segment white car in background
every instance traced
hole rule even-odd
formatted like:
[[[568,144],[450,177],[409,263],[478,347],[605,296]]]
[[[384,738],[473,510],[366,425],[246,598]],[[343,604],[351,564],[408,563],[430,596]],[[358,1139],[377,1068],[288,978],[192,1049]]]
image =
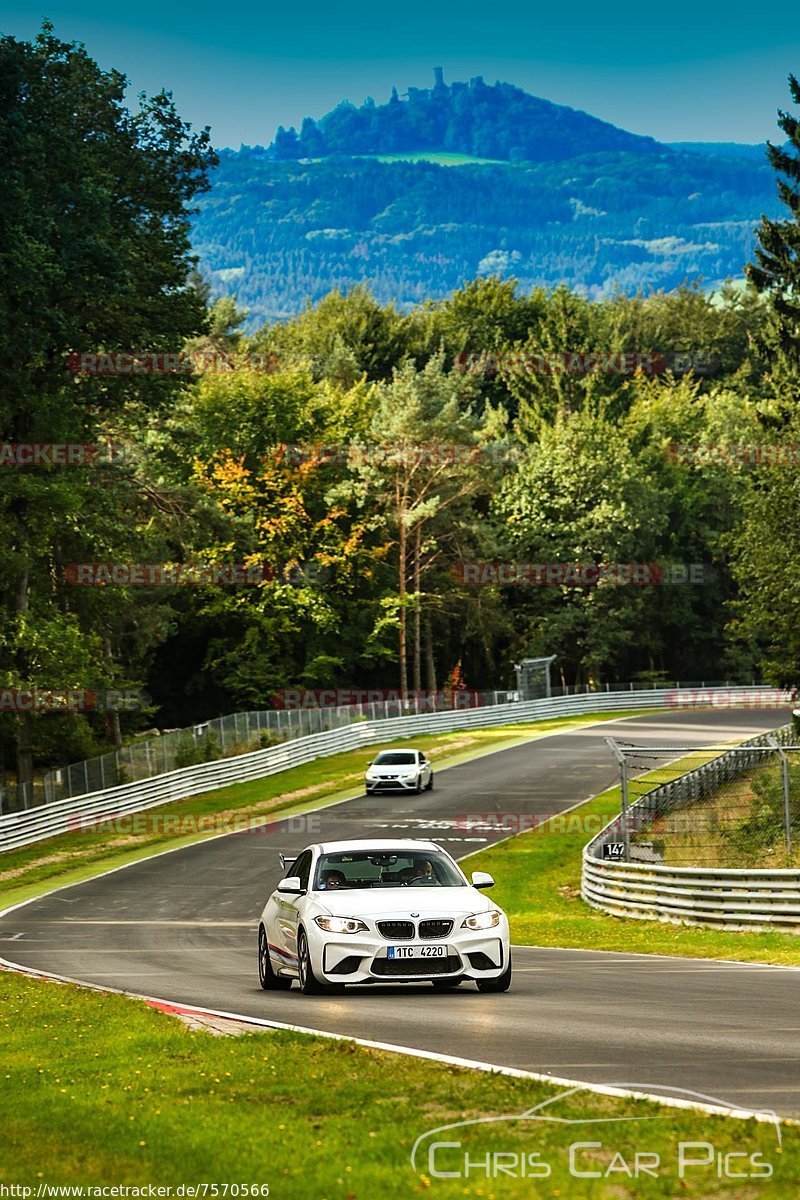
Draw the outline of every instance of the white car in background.
[[[412,791],[416,793],[433,788],[433,770],[423,751],[418,749],[383,750],[369,763],[365,778],[365,784],[367,795],[380,791]]]
[[[505,992],[510,985],[512,972],[508,923],[505,913],[481,892],[495,883],[488,873],[473,872],[469,881],[451,856],[434,842],[408,839],[330,842],[307,847],[295,860],[282,859],[289,872],[266,902],[260,918],[258,939],[259,979],[264,990],[288,989],[296,978],[305,994],[318,994],[346,984],[431,982],[437,989],[451,989],[471,979],[482,992]]]

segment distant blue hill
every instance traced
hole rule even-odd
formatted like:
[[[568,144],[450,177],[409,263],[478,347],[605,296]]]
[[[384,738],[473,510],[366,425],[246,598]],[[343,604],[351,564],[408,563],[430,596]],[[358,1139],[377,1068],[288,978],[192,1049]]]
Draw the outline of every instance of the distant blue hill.
[[[739,276],[752,253],[755,228],[763,212],[779,215],[775,177],[761,146],[705,143],[664,144],[619,129],[588,114],[533,97],[508,84],[446,84],[437,69],[435,87],[394,94],[388,104],[340,105],[318,121],[306,117],[300,131],[279,129],[272,145],[222,151],[211,191],[200,199],[193,240],[216,294],[233,294],[251,313],[250,325],[286,317],[331,291],[365,281],[379,298],[406,309],[427,299],[443,297],[469,279],[488,274],[516,277],[524,289],[564,284],[592,297],[675,286],[700,279],[709,287]]]
[[[586,113],[533,96],[512,85],[499,82],[487,86],[482,77],[446,85],[440,68],[435,68],[435,86],[430,89],[409,88],[402,99],[395,88],[388,103],[378,106],[369,98],[360,108],[344,101],[318,121],[306,117],[300,131],[279,129],[270,150],[278,161],[338,155],[376,155],[431,150],[499,160],[537,162],[558,161],[588,153],[608,152],[655,153],[660,148],[654,139],[632,134]]]

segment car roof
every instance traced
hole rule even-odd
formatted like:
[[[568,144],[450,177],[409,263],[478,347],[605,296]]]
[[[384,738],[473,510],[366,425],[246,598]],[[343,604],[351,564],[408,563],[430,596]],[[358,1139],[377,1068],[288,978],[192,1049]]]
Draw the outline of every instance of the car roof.
[[[440,851],[444,848],[432,841],[419,839],[384,839],[377,838],[373,839],[346,840],[335,841],[318,844],[315,848],[322,854],[355,851],[374,850],[378,852],[406,850]]]
[[[417,753],[422,753],[423,751],[418,747],[389,747],[378,750],[378,753],[394,753],[398,752]]]

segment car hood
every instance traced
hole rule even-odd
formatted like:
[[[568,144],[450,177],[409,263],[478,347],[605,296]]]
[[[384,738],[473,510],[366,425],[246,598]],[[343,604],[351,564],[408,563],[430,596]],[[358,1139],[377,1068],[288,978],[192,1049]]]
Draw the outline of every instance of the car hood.
[[[466,915],[485,911],[496,906],[482,893],[470,886],[447,888],[423,886],[419,887],[331,891],[314,893],[314,900],[332,915],[343,916],[373,916],[407,918],[411,912],[425,916],[442,913],[453,916],[462,913]]]
[[[412,773],[418,769],[418,765],[413,763],[395,765],[387,764],[374,765],[366,769],[369,773],[379,776],[395,775],[408,773]]]

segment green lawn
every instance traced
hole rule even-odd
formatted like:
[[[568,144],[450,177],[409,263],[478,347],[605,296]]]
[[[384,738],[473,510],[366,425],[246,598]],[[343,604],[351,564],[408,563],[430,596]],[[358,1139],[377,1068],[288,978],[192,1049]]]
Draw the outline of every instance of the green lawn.
[[[331,756],[259,780],[233,785],[174,803],[166,804],[124,820],[120,829],[100,828],[61,835],[21,849],[0,854],[0,909],[22,901],[53,887],[75,882],[158,851],[188,844],[231,828],[232,822],[264,821],[303,812],[360,793],[366,764],[382,746],[371,747]],[[459,731],[410,739],[427,751],[437,767],[466,760],[474,756],[540,736],[608,719],[637,714],[632,711],[562,718],[479,730]],[[409,739],[396,739],[385,746],[403,746]]]
[[[517,944],[718,958],[800,965],[800,935],[776,932],[756,933],[697,928],[656,921],[618,918],[589,907],[579,898],[583,846],[620,810],[619,789],[615,788],[588,802],[563,817],[555,817],[537,828],[469,857],[469,870],[487,870],[498,880],[492,895],[509,915],[512,939]],[[692,763],[685,760],[681,770],[690,768]]]
[[[429,162],[443,166],[484,165],[510,165],[506,160],[490,159],[453,152],[417,151],[409,151],[381,154],[372,154],[354,155],[350,157],[364,160],[368,159],[386,163],[403,162]],[[308,161],[315,162],[326,162],[327,158],[315,158]]]
[[[453,152],[421,152],[401,152],[368,156],[383,162],[395,162],[399,161],[418,162],[431,162],[438,165],[447,166],[480,165],[509,165],[505,160],[499,160],[474,156]]]
[[[799,1130],[784,1126],[780,1151],[775,1126],[664,1108],[648,1102],[602,1097],[583,1091],[546,1111],[579,1123],[501,1122],[437,1135],[437,1140],[462,1142],[462,1149],[441,1150],[433,1160],[436,1170],[462,1170],[465,1148],[474,1163],[488,1154],[538,1155],[552,1170],[544,1185],[507,1175],[487,1180],[485,1170],[457,1179],[432,1178],[425,1141],[413,1170],[409,1158],[416,1139],[428,1130],[466,1119],[519,1114],[564,1090],[547,1084],[470,1071],[279,1030],[226,1039],[195,1031],[137,1001],[4,973],[0,974],[0,1041],[4,1045],[0,1089],[3,1117],[0,1184],[36,1188],[39,1184],[124,1185],[236,1184],[267,1185],[274,1200],[398,1200],[425,1194],[440,1198],[589,1197],[593,1200],[625,1200],[629,1197],[760,1197],[764,1186],[781,1198],[800,1195]],[[718,1178],[716,1164],[694,1167],[678,1179],[679,1143],[706,1142],[719,1155],[733,1150],[756,1156],[753,1166],[736,1159],[735,1170],[774,1170],[772,1181],[733,1185]],[[632,1165],[636,1150],[660,1156],[657,1177],[628,1178],[616,1153]],[[577,1179],[568,1174],[569,1143],[599,1141],[602,1148],[578,1152],[579,1170],[600,1172],[601,1179]],[[425,1003],[453,1003],[432,992]],[[585,1124],[599,1118],[613,1118],[610,1124]],[[709,1151],[684,1151],[697,1159]]]

